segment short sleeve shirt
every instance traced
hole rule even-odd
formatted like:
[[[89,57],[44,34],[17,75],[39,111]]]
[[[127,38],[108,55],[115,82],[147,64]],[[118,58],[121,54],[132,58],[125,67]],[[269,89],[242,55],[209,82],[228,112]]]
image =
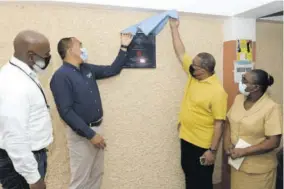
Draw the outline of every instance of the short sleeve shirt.
[[[234,102],[228,114],[228,118],[230,123],[231,135],[231,140],[234,145],[240,138],[252,145],[256,145],[264,141],[267,136],[282,135],[282,122],[280,106],[273,101],[267,94],[264,94],[249,110],[245,110],[244,106],[245,96],[240,94],[236,97]],[[268,172],[277,166],[276,151],[272,151],[267,153],[259,155],[249,156],[245,157],[244,161],[239,170],[249,173],[264,173]]]
[[[191,57],[185,54],[183,60],[183,66],[184,70],[188,73],[188,80],[186,85],[180,113],[179,117],[179,121],[181,125],[180,132],[180,138],[184,140],[202,148],[208,149],[211,145],[212,140],[214,132],[214,120],[225,120],[227,111],[227,94],[220,83],[215,74],[204,80],[200,81],[192,77],[189,73],[189,67],[192,61]]]

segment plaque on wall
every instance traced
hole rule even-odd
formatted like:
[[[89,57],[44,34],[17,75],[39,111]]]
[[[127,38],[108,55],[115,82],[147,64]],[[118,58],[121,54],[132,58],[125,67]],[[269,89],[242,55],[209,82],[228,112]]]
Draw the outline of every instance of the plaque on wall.
[[[137,32],[128,48],[128,57],[129,57],[127,62],[124,66],[124,68],[156,68],[156,46],[155,35],[151,34],[150,33],[147,37],[144,33],[140,32]]]

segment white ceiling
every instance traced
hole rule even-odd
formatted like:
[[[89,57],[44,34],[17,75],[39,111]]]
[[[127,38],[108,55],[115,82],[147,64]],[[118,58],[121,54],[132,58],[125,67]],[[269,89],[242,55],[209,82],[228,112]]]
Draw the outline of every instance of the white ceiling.
[[[140,8],[152,9],[159,10],[164,10],[175,9],[179,11],[184,12],[215,15],[226,16],[231,16],[254,8],[265,4],[274,1],[272,0],[47,0],[44,2],[51,2],[49,1],[60,2],[68,2],[84,4],[92,4],[107,5],[127,7]],[[9,0],[9,2],[14,1],[25,1],[23,0]],[[32,0],[35,2],[39,2],[40,1]]]
[[[279,1],[267,0],[172,0],[136,0],[45,0],[41,1],[35,0],[30,0],[29,2],[65,2],[81,4],[89,4],[104,5],[124,7],[135,8],[149,9],[160,10],[166,10],[175,9],[182,12],[213,15],[224,16],[241,16],[255,18],[269,14],[276,10],[283,9],[283,0]],[[27,2],[26,0],[0,0],[0,1],[19,2]],[[282,20],[283,17],[273,18],[277,20]]]
[[[240,17],[253,18],[259,18],[262,20],[280,21],[283,21],[283,16],[271,17],[264,18],[260,18],[260,17],[268,15],[274,13],[278,12],[283,11],[283,1],[274,1],[269,3],[255,8],[244,12],[236,15],[236,16]]]

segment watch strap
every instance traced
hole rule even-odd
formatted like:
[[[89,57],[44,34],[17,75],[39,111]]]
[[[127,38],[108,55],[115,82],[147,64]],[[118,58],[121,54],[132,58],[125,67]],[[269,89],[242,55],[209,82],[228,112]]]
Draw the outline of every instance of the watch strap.
[[[209,151],[213,152],[211,153],[216,153],[217,151],[217,150],[210,148],[209,147]]]

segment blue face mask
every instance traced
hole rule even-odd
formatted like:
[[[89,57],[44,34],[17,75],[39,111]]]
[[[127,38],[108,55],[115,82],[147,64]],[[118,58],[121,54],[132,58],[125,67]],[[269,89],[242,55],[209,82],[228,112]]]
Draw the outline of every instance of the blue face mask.
[[[88,58],[88,54],[86,48],[82,48],[80,49],[81,51],[81,55],[80,56],[83,62],[86,62]]]

